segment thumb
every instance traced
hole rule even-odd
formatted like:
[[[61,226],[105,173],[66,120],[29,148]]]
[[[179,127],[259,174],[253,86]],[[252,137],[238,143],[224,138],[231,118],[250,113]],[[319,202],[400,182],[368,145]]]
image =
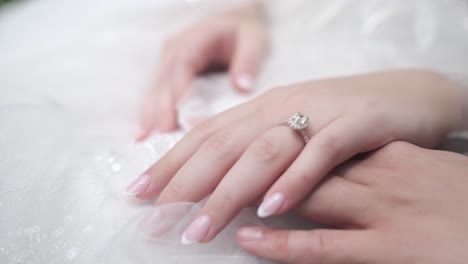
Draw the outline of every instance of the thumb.
[[[253,90],[255,85],[256,77],[263,60],[267,53],[268,42],[266,33],[262,25],[248,24],[242,27],[241,27],[237,34],[235,48],[231,62],[230,69],[230,78],[235,88],[241,92],[249,92]]]
[[[350,230],[315,229],[311,231],[275,229],[259,227],[248,227],[239,229],[237,236],[237,240],[241,247],[251,254],[264,258],[285,263],[310,263],[335,264],[370,263],[374,262],[367,262],[369,253],[373,251],[370,244],[366,238],[366,231]]]

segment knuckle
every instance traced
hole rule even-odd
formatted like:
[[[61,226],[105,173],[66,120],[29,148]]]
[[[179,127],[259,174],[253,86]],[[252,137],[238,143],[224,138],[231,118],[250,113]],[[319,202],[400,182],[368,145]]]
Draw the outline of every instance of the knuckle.
[[[213,130],[214,132],[215,125],[213,119],[209,119],[202,122],[193,128],[191,132],[196,133],[203,134],[212,133]]]
[[[403,141],[395,141],[391,143],[386,145],[384,148],[386,151],[393,153],[399,153],[404,152],[410,150],[411,150],[415,147],[411,144]]]
[[[421,159],[415,159],[415,157],[421,158],[425,153],[421,152],[419,147],[407,142],[401,141],[393,141],[385,146],[383,150],[379,156],[381,161],[385,163],[385,160],[390,164],[396,169],[401,169],[405,167],[410,166],[409,160],[412,160],[413,165],[414,164]]]
[[[274,160],[280,155],[281,151],[281,150],[278,144],[278,140],[277,137],[270,134],[265,134],[253,143],[251,149],[252,153],[256,159],[263,161],[270,161]]]
[[[205,140],[206,138],[216,130],[216,126],[214,121],[212,120],[214,119],[208,119],[198,124],[192,129],[187,133],[186,138],[190,138],[193,141]]]
[[[327,259],[329,255],[330,245],[332,237],[328,234],[331,234],[322,230],[315,230],[317,231],[313,231],[313,235],[307,237],[308,239],[307,244],[311,246],[310,247],[309,249],[311,254],[315,260],[319,263],[328,263]]]
[[[234,195],[230,192],[226,191],[222,193],[220,199],[220,204],[221,208],[225,209],[228,208],[236,208],[235,202],[234,199]]]
[[[290,251],[289,250],[290,237],[289,232],[282,232],[277,234],[274,238],[268,240],[272,242],[272,250],[276,251],[277,252],[283,252],[284,256],[284,257],[289,263],[292,259],[292,255]]]
[[[387,198],[387,203],[388,201],[393,205],[395,205],[395,207],[409,208],[414,206],[415,202],[413,191],[412,193],[411,190],[400,190],[398,194],[394,194],[390,195],[391,196]]]
[[[409,157],[413,155],[416,150],[417,152],[417,147],[409,143],[401,141],[393,141],[382,148],[377,154],[377,159],[387,164],[392,164],[388,167],[394,167],[398,168],[403,161],[402,157]]]
[[[161,195],[160,200],[163,203],[171,202],[176,201],[183,200],[184,194],[186,192],[181,184],[177,182],[173,181],[168,184]]]
[[[228,154],[232,148],[231,147],[233,143],[233,138],[232,131],[230,130],[224,130],[217,133],[207,140],[206,145],[209,150],[221,156],[224,156]]]

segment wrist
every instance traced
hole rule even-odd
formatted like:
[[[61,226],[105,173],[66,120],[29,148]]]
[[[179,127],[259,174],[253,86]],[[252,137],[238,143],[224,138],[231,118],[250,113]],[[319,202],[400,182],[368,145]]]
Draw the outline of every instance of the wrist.
[[[413,79],[408,78],[407,80],[409,83],[413,82],[413,85],[420,86],[420,96],[425,97],[424,102],[428,115],[422,115],[420,120],[414,122],[419,126],[412,131],[420,131],[416,134],[414,134],[416,142],[420,141],[425,143],[420,145],[433,147],[439,144],[452,132],[458,130],[461,126],[464,114],[464,109],[463,90],[459,88],[459,83],[449,76],[443,73],[425,70],[417,70],[413,72]]]
[[[459,93],[461,101],[461,106],[462,112],[459,124],[448,136],[449,139],[454,140],[460,140],[456,146],[452,146],[453,150],[460,152],[465,152],[468,140],[468,79],[465,75],[461,74],[445,74],[446,77],[451,80]]]
[[[456,129],[457,130],[468,130],[468,77],[464,76],[461,74],[446,74],[447,78],[451,80],[452,81],[460,96],[461,106],[461,112],[462,112],[459,124]]]

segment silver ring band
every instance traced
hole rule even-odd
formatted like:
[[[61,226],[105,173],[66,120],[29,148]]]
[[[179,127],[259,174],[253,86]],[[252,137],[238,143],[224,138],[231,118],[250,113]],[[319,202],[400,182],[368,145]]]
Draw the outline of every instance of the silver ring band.
[[[287,120],[280,123],[278,124],[281,125],[287,126],[298,132],[302,136],[305,143],[306,144],[309,142],[310,138],[309,134],[307,133],[306,129],[309,124],[309,118],[305,115],[301,113],[295,113]]]

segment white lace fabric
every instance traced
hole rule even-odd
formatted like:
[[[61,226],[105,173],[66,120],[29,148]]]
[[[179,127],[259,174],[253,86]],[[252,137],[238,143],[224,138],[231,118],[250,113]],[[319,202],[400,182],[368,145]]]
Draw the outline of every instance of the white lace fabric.
[[[140,145],[134,143],[142,91],[152,84],[158,61],[160,44],[168,35],[189,22],[225,5],[229,1],[205,0],[194,1],[152,0],[133,1],[113,0],[90,1],[39,0],[24,2],[0,9],[0,263],[94,263],[99,264],[158,263],[267,263],[242,251],[233,240],[235,229],[245,224],[263,225],[248,208],[212,243],[185,247],[179,243],[182,231],[201,205],[182,203],[168,205],[161,221],[172,227],[167,234],[156,238],[141,230],[140,223],[145,216],[155,213],[151,201],[144,202],[123,197],[120,192],[134,178],[146,169],[180,139],[183,132],[155,136]],[[273,86],[309,79],[387,69],[417,67],[447,72],[458,72],[468,77],[466,65],[468,49],[466,1],[416,1],[396,0],[310,1],[294,0],[290,1],[268,1],[267,11],[272,40],[272,52],[265,64],[259,80],[257,94]],[[188,130],[192,118],[207,117],[250,98],[236,95],[223,74],[200,78],[195,84],[193,98],[180,107],[180,123]],[[292,227],[305,225],[299,218],[272,219],[269,224]],[[181,216],[172,212],[187,211]]]

